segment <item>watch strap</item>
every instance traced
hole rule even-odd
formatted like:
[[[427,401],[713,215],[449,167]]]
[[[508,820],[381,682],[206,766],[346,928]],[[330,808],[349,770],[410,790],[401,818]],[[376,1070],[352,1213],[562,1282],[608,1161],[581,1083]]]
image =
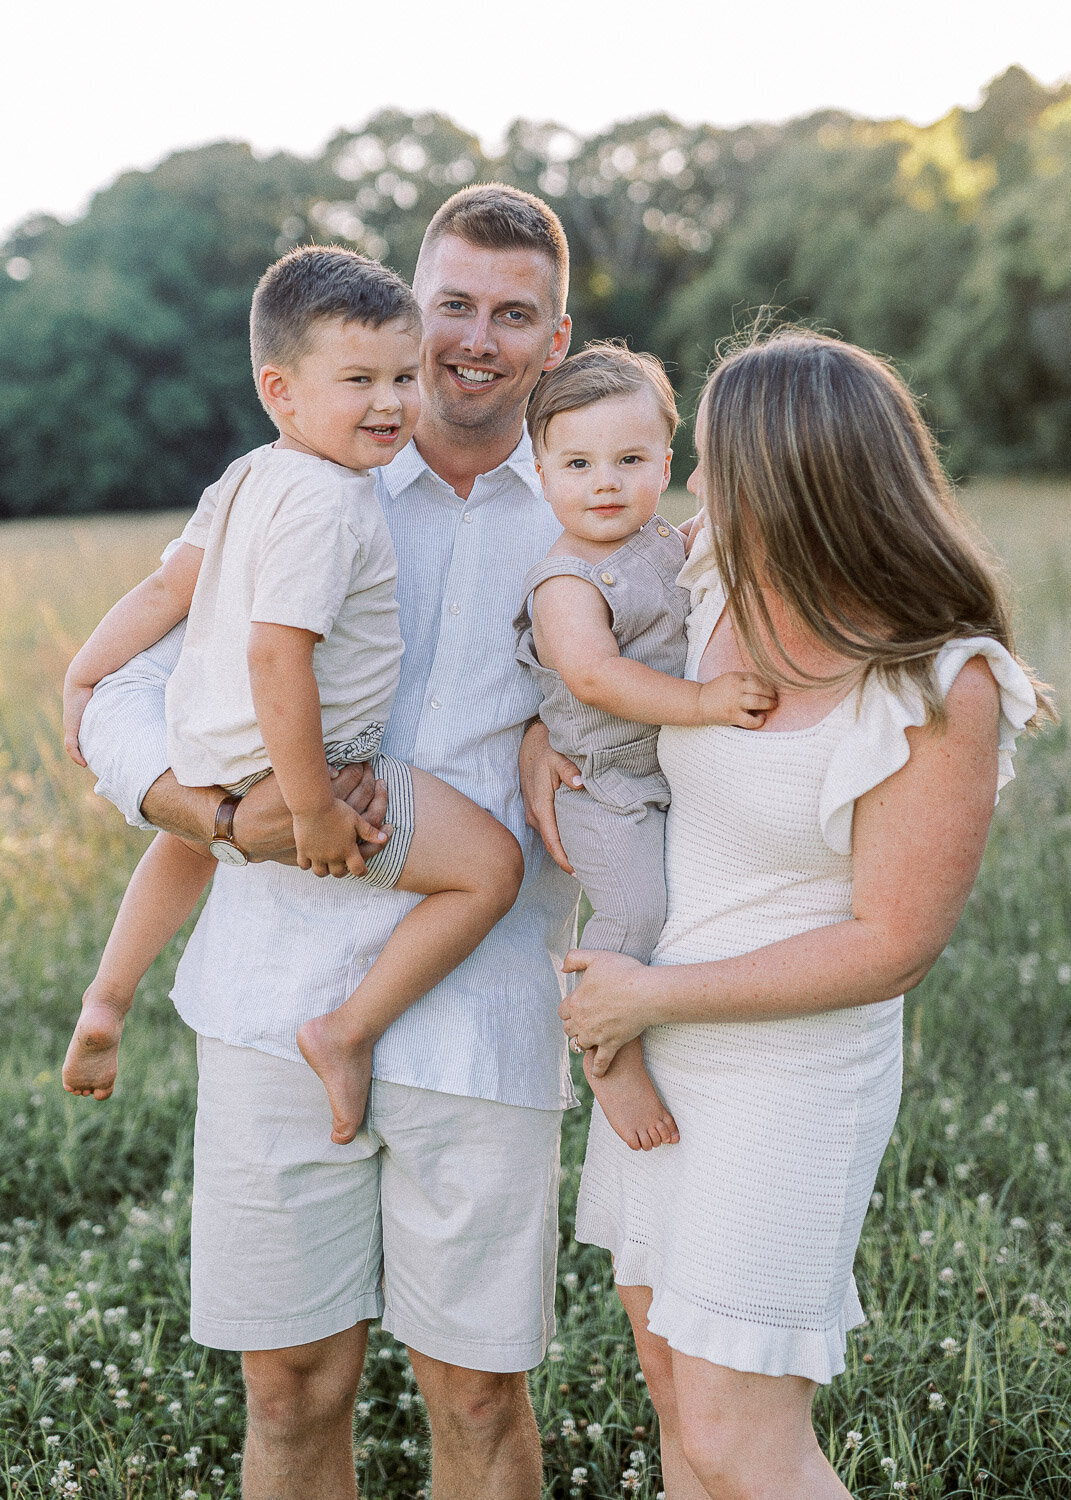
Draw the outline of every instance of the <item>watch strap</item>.
[[[214,828],[213,841],[225,842],[240,849],[234,834],[234,822],[235,812],[241,799],[233,794],[228,792],[222,799],[216,811]]]

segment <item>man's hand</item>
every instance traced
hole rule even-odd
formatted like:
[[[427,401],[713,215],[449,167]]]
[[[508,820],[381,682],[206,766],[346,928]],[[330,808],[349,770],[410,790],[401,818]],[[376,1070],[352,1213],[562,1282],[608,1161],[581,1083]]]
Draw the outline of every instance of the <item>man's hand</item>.
[[[539,833],[549,854],[566,873],[575,874],[558,835],[554,803],[555,792],[562,786],[577,788],[582,787],[582,778],[575,764],[551,748],[547,728],[539,719],[529,726],[522,741],[519,758],[519,771],[527,825]]]

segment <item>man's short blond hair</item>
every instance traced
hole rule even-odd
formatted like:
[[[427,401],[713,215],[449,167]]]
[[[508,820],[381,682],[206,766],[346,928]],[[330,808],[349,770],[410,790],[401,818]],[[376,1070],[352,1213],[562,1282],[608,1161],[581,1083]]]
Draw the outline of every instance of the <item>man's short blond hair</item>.
[[[420,252],[421,261],[439,239],[451,235],[474,247],[497,250],[529,249],[546,256],[552,267],[552,296],[556,321],[565,314],[569,279],[569,253],[564,229],[556,213],[542,200],[534,195],[506,184],[496,182],[471,186],[454,194],[437,210],[426,230]],[[417,277],[419,281],[420,269],[418,260]]]
[[[544,451],[547,429],[553,417],[565,412],[582,409],[602,400],[634,393],[645,388],[650,389],[667,427],[668,439],[671,443],[680,421],[674,393],[661,361],[650,353],[632,351],[620,340],[590,342],[581,350],[541,377],[528,407],[527,426],[536,453]]]

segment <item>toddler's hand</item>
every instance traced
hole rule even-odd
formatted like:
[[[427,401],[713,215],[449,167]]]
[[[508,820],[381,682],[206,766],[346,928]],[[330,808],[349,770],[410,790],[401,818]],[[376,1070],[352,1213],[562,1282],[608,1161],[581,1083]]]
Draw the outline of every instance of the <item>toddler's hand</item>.
[[[724,724],[756,729],[763,725],[767,714],[776,707],[778,699],[776,688],[754,673],[728,672],[700,686],[700,722],[706,724]]]
[[[364,875],[365,864],[357,846],[361,833],[362,821],[345,802],[335,799],[327,809],[318,813],[294,815],[293,822],[298,866],[322,877],[328,874],[341,878],[347,874]]]
[[[63,693],[63,713],[64,749],[73,761],[81,767],[86,767],[87,763],[81,753],[78,741],[78,733],[84,712],[93,694],[93,688],[80,683],[65,682]]]

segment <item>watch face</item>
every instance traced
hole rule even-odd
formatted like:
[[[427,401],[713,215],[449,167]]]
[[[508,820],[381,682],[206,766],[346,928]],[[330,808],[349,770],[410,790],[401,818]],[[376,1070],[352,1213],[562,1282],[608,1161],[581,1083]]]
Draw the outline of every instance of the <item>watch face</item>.
[[[209,851],[220,863],[235,866],[245,866],[248,862],[248,858],[241,850],[234,845],[224,840],[213,840],[209,845]]]

